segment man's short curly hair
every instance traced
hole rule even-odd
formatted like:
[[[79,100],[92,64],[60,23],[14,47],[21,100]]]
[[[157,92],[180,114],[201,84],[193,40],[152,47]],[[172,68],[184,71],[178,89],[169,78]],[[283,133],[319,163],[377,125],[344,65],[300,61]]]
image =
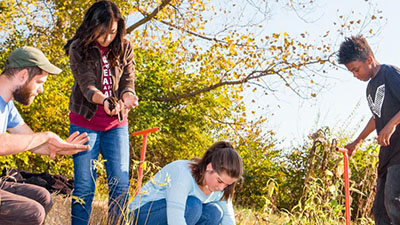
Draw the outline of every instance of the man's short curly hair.
[[[345,64],[345,65],[351,62],[359,60],[364,62],[369,56],[373,56],[374,57],[373,53],[366,39],[361,35],[357,35],[357,36],[346,37],[344,42],[341,43],[339,51],[337,55],[338,55],[338,62],[341,64]]]
[[[37,66],[33,66],[33,67],[14,68],[10,68],[4,69],[2,73],[0,74],[3,75],[3,73],[6,77],[10,78],[14,76],[15,74],[24,69],[27,69],[29,77],[28,76],[28,81],[32,79],[37,75],[42,74],[43,70],[41,69]]]

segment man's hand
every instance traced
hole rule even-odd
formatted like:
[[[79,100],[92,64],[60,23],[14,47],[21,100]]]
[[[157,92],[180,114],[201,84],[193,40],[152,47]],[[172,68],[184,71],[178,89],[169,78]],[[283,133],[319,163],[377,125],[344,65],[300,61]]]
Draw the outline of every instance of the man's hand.
[[[56,155],[56,154],[61,155],[70,155],[78,153],[84,151],[88,150],[90,147],[89,145],[84,145],[89,139],[89,138],[86,133],[80,134],[80,136],[78,131],[75,131],[66,141],[62,140],[59,136],[54,133],[50,132],[46,132],[49,136],[49,140],[47,144],[48,154],[50,157],[50,159],[54,159]],[[40,152],[40,154],[42,153],[44,152]]]
[[[79,131],[75,131],[74,133],[69,136],[66,140],[66,142],[74,144],[85,144],[88,140],[89,142],[89,137],[88,137],[86,132],[85,132],[81,134],[79,134]]]
[[[360,134],[356,139],[356,140],[349,144],[344,147],[347,149],[348,149],[348,154],[349,158],[353,153],[355,149],[356,150],[372,131],[375,130],[375,120],[373,116],[372,116],[363,130]]]
[[[392,126],[390,122],[387,124],[386,124],[384,128],[379,132],[377,140],[379,145],[383,146],[387,146],[390,145],[390,139],[396,128],[397,127],[393,125]]]
[[[346,145],[345,147],[348,151],[348,156],[351,157],[353,155],[354,151],[354,150],[358,149],[362,142],[363,141],[356,139],[358,140],[356,140],[351,143]]]

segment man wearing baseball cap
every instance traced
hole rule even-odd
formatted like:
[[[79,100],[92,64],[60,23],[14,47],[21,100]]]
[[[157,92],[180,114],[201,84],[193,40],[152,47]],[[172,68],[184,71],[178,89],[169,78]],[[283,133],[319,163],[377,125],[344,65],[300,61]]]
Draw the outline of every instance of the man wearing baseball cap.
[[[25,124],[14,104],[13,100],[25,105],[30,105],[38,94],[43,93],[43,86],[49,74],[60,74],[62,70],[50,63],[41,50],[31,47],[23,47],[15,50],[8,57],[3,71],[0,76],[0,156],[15,154],[26,151],[30,151],[37,154],[48,155],[53,159],[57,154],[68,155],[87,150],[90,146],[84,145],[88,140],[87,134],[74,133],[68,139],[64,140],[54,133],[49,131],[38,133],[33,132],[29,126]],[[46,214],[51,206],[51,196],[47,190],[39,186],[28,184],[22,184],[0,181],[0,224],[42,224]]]

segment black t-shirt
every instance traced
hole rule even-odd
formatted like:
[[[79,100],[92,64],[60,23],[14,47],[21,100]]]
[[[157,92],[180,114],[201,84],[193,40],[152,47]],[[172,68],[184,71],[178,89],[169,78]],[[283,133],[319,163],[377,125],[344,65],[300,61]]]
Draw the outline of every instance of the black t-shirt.
[[[369,106],[375,119],[375,126],[378,134],[385,126],[400,110],[400,69],[394,66],[388,65],[382,65],[376,76],[369,81],[366,93]],[[381,177],[385,175],[388,168],[395,164],[400,164],[400,126],[397,126],[395,131],[391,137],[389,146],[381,146],[379,156],[378,176]]]

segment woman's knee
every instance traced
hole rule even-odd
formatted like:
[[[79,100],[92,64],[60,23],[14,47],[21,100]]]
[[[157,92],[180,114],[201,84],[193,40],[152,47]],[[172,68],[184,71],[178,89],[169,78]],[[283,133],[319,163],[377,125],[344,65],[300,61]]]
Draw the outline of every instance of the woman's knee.
[[[185,216],[185,217],[187,224],[195,224],[200,218],[202,214],[203,208],[202,202],[197,198],[192,196],[188,196],[186,203]]]
[[[93,197],[95,192],[95,176],[93,179],[90,175],[85,177],[81,176],[79,179],[75,179],[74,182],[73,196],[78,196],[76,197],[84,198]]]
[[[216,225],[220,223],[223,217],[223,211],[221,207],[218,204],[214,203],[209,203],[204,205],[203,206],[203,215],[201,216],[206,217],[206,218],[208,222],[207,224],[214,224]]]
[[[120,177],[116,176],[110,177],[108,180],[108,187],[110,191],[110,195],[113,197],[115,196],[119,196],[123,194],[125,194],[129,192],[129,180],[127,175],[125,174]]]

